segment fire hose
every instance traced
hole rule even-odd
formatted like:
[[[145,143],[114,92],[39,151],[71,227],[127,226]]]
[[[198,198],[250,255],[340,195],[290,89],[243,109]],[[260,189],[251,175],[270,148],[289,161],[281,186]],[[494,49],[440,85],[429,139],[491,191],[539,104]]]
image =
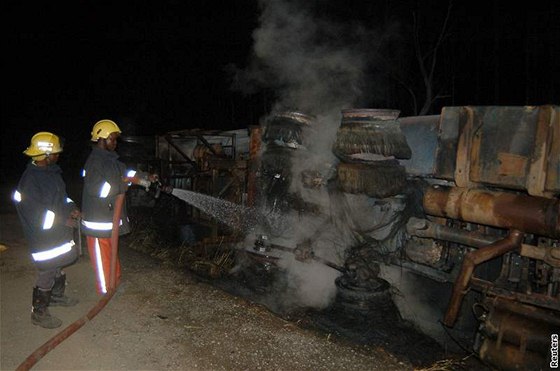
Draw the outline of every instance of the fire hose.
[[[325,265],[342,273],[348,273],[348,270],[344,267],[340,266],[314,254],[310,247],[305,244],[299,246],[295,248],[280,245],[276,244],[269,244],[270,248],[291,253],[295,256],[296,260],[303,261],[314,260]]]
[[[98,314],[103,309],[113,296],[116,291],[117,286],[116,279],[116,264],[118,252],[119,226],[120,219],[124,202],[125,194],[118,194],[116,198],[113,216],[113,224],[111,238],[111,245],[112,249],[111,253],[110,280],[108,292],[99,300],[97,304],[88,311],[86,315],[77,320],[55,335],[42,345],[30,355],[17,367],[16,371],[27,371],[32,367],[45,355],[52,350],[63,341],[70,336]]]

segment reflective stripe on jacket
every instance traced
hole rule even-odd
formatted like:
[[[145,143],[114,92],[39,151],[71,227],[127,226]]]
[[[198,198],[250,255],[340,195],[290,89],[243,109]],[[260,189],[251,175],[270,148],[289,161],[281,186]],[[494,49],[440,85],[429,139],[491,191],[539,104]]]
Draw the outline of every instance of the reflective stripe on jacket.
[[[62,177],[62,171],[57,164],[41,167],[37,166],[30,162],[23,174],[13,195],[16,209],[21,222],[22,228],[32,254],[41,254],[73,242],[73,229],[65,224],[71,212],[76,206],[67,196],[65,183]],[[56,250],[59,254],[53,258],[69,251]],[[38,256],[46,257],[51,255],[47,254]]]
[[[126,168],[125,164],[118,160],[118,154],[115,152],[104,150],[94,146],[84,166],[84,185],[82,197],[82,231],[87,235],[100,238],[110,238],[112,231],[113,209],[117,195],[125,193],[127,189],[127,185],[123,182],[122,178],[126,176]],[[125,204],[121,213],[121,218],[119,232],[120,235],[128,233],[130,230]]]

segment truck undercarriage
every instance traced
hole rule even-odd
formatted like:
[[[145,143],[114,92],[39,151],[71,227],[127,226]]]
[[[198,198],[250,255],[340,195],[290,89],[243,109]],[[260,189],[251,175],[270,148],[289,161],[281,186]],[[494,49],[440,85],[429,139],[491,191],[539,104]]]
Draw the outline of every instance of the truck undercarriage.
[[[206,194],[247,207],[259,214],[254,225],[222,230],[202,211],[189,211],[198,223],[208,225],[205,242],[225,240],[236,247],[236,254],[245,256],[243,268],[232,268],[229,273],[252,266],[264,271],[290,270],[282,261],[287,254],[297,263],[318,263],[333,271],[328,283],[334,290],[327,303],[344,302],[348,309],[373,308],[382,296],[391,296],[398,314],[416,323],[424,331],[438,340],[451,331],[469,345],[481,360],[499,369],[540,369],[552,365],[551,338],[560,327],[560,106],[517,107],[445,107],[440,115],[399,118],[395,110],[359,109],[343,110],[340,124],[326,156],[318,156],[317,142],[321,140],[321,123],[316,117],[289,111],[273,113],[262,125],[249,128],[246,132],[176,132],[157,138],[157,155],[163,180],[172,186]]]

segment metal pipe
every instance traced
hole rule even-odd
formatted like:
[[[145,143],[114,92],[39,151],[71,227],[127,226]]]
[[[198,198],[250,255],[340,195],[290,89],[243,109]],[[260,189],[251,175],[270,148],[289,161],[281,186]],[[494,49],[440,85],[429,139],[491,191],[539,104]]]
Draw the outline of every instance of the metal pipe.
[[[90,309],[86,315],[71,324],[51,338],[30,355],[17,367],[16,371],[27,371],[32,367],[46,354],[52,350],[84,325],[99,313],[103,309],[113,296],[116,291],[117,283],[115,278],[116,272],[116,259],[118,251],[119,223],[124,203],[125,194],[119,194],[116,198],[113,216],[113,226],[111,238],[111,244],[112,248],[111,255],[111,273],[109,290],[98,302],[94,307]]]
[[[490,191],[482,189],[473,189],[454,187],[432,186],[425,191],[423,199],[423,204],[425,212],[430,215],[455,219],[507,229],[513,229],[528,233],[555,238],[560,238],[560,200],[510,193]]]
[[[311,254],[309,258],[325,265],[331,268],[339,271],[343,273],[347,273],[347,269],[343,267],[329,261],[321,257]],[[279,250],[291,253],[297,256],[298,255],[297,250],[297,248],[293,248],[285,246],[274,244],[269,244],[270,247]]]
[[[479,248],[483,247],[495,242],[500,237],[483,234],[479,232],[462,230],[435,223],[425,219],[422,219],[411,217],[407,224],[407,233],[422,238],[429,238],[457,243],[463,245]]]
[[[478,265],[517,249],[520,247],[524,234],[516,230],[511,230],[507,237],[478,250],[470,252],[465,255],[461,269],[454,284],[452,293],[443,322],[447,326],[452,328],[457,318],[463,298],[472,276],[474,270]]]
[[[468,231],[450,227],[430,221],[426,219],[411,217],[406,226],[408,234],[422,238],[428,238],[457,243],[463,245],[470,246],[478,248],[486,246],[498,240],[498,236],[484,234],[474,231]],[[537,246],[526,244],[521,244],[519,255],[533,259],[540,260],[545,262],[553,267],[560,267],[560,254],[557,258],[557,248],[551,247]]]

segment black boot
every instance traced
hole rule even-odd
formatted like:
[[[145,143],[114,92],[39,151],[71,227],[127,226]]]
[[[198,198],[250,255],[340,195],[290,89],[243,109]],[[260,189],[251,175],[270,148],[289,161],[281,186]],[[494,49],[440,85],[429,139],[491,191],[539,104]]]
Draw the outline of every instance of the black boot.
[[[51,296],[51,290],[43,290],[34,286],[33,294],[31,320],[33,324],[38,325],[44,328],[48,328],[50,329],[60,327],[63,322],[59,319],[50,315],[48,308],[49,303]]]
[[[65,296],[66,278],[66,274],[62,274],[56,278],[52,290],[52,294],[50,302],[50,306],[63,306],[67,307],[76,305],[79,302],[78,299],[72,298]]]

